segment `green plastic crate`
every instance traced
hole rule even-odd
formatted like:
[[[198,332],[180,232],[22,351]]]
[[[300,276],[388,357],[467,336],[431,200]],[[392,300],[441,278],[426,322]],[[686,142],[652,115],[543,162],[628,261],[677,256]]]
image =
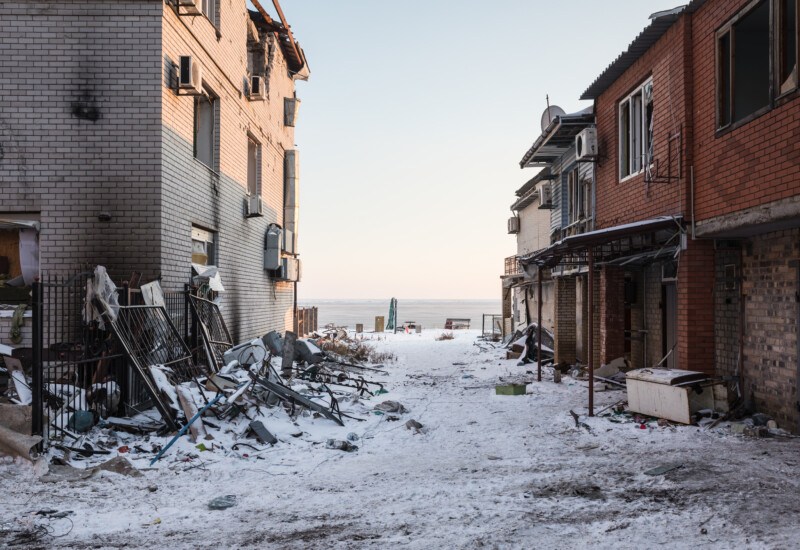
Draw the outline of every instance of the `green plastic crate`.
[[[496,395],[526,395],[526,384],[512,384],[510,385],[500,385],[496,386]]]

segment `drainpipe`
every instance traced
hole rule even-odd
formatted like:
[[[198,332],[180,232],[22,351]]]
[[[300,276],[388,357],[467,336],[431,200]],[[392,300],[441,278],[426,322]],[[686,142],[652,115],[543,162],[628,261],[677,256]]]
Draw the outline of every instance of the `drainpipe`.
[[[594,265],[593,252],[593,248],[589,246],[588,253],[588,283],[589,287],[588,298],[588,312],[589,316],[588,323],[588,330],[589,334],[588,349],[589,383],[589,417],[594,416],[594,397],[593,393],[594,379],[593,354],[594,350],[593,341],[594,332],[593,311]]]

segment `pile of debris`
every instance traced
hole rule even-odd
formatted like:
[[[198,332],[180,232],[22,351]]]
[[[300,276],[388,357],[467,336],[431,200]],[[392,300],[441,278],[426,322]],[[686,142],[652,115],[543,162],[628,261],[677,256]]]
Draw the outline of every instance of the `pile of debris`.
[[[198,347],[192,351],[180,336],[157,292],[155,304],[132,306],[119,306],[114,285],[102,270],[89,287],[86,304],[91,316],[109,330],[127,357],[132,376],[142,386],[158,416],[148,409],[130,418],[112,416],[113,407],[93,408],[89,390],[66,384],[46,384],[45,440],[53,464],[68,464],[70,459],[121,453],[147,453],[153,465],[185,434],[198,452],[222,449],[227,453],[239,451],[241,447],[259,451],[253,443],[272,446],[280,441],[267,426],[273,421],[287,435],[301,437],[298,419],[322,419],[342,428],[347,421],[384,413],[367,407],[362,401],[386,393],[385,382],[371,379],[377,373],[385,372],[382,365],[369,366],[327,353],[312,339],[298,339],[294,332],[274,333],[235,345],[220,312],[219,303],[189,295]],[[0,430],[0,450],[4,443],[15,446],[13,454],[33,458],[40,436],[21,440]],[[23,374],[15,392],[18,403],[29,403],[31,383]],[[163,445],[163,436],[172,437]]]
[[[507,337],[504,342],[505,346],[509,350],[507,353],[507,359],[520,359],[519,366],[539,361],[538,354],[538,347],[539,328],[537,323],[533,322],[525,328],[521,330],[517,330],[514,334]],[[542,357],[542,365],[553,363],[554,357],[554,334],[542,326],[541,330],[542,346],[541,344]]]

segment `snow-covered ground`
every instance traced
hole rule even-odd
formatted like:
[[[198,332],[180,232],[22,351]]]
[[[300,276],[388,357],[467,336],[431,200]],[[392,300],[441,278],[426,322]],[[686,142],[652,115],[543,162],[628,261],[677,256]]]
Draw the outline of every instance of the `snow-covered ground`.
[[[23,526],[48,526],[50,535],[18,547],[113,548],[562,548],[797,548],[800,544],[800,438],[757,439],[731,435],[724,424],[710,430],[694,427],[641,427],[633,422],[613,423],[609,417],[586,418],[586,387],[566,376],[560,385],[554,384],[548,368],[541,383],[534,382],[535,365],[518,366],[498,349],[483,351],[473,345],[477,332],[456,332],[455,340],[435,341],[436,331],[415,335],[387,335],[373,341],[378,348],[398,355],[382,376],[390,393],[358,403],[343,403],[343,410],[362,411],[363,422],[348,420],[344,429],[323,418],[302,417],[294,426],[281,408],[269,411],[263,423],[281,440],[272,449],[247,439],[263,452],[244,447],[231,451],[232,434],[217,433],[214,451],[198,452],[185,436],[153,469],[148,469],[153,444],[163,445],[168,438],[129,441],[144,451],[124,454],[144,473],[142,478],[103,472],[81,481],[40,482],[27,464],[7,460],[0,465],[0,546],[9,544]],[[397,421],[364,412],[382,400],[397,400],[410,410]],[[324,448],[328,437],[343,439],[352,431],[359,436],[357,453]],[[527,380],[527,396],[496,396],[495,383]],[[225,510],[209,510],[207,502],[221,495],[235,495],[237,505]],[[621,392],[597,393],[597,410],[624,397]],[[660,476],[645,476],[645,471],[670,462],[683,467]],[[43,509],[73,512],[65,519],[48,519],[30,514]],[[420,434],[406,428],[406,421],[413,418],[425,426]],[[568,410],[573,409],[590,428],[577,428]],[[83,461],[91,466],[109,457]]]

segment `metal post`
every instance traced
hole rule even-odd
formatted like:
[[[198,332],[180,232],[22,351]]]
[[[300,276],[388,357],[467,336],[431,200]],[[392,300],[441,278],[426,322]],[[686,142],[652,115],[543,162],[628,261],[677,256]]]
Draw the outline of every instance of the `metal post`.
[[[537,355],[537,363],[538,367],[537,372],[537,379],[540,383],[542,379],[542,371],[541,367],[542,359],[542,287],[542,272],[541,265],[537,271],[538,291],[538,304],[537,341],[538,350]]]
[[[190,300],[189,296],[190,290],[190,286],[188,283],[184,283],[184,291],[183,296],[184,304],[183,327],[183,338],[185,343],[191,348],[189,340],[189,330]]]
[[[42,409],[43,367],[42,355],[43,341],[43,327],[42,284],[37,277],[32,286],[32,362],[32,422],[31,431],[32,435],[43,435],[43,413]],[[41,442],[38,449],[42,450]]]
[[[593,305],[594,283],[594,267],[593,248],[589,246],[588,251],[588,337],[588,350],[589,384],[589,417],[594,416],[594,389],[594,363],[593,359],[594,347],[593,342],[594,338]]]

